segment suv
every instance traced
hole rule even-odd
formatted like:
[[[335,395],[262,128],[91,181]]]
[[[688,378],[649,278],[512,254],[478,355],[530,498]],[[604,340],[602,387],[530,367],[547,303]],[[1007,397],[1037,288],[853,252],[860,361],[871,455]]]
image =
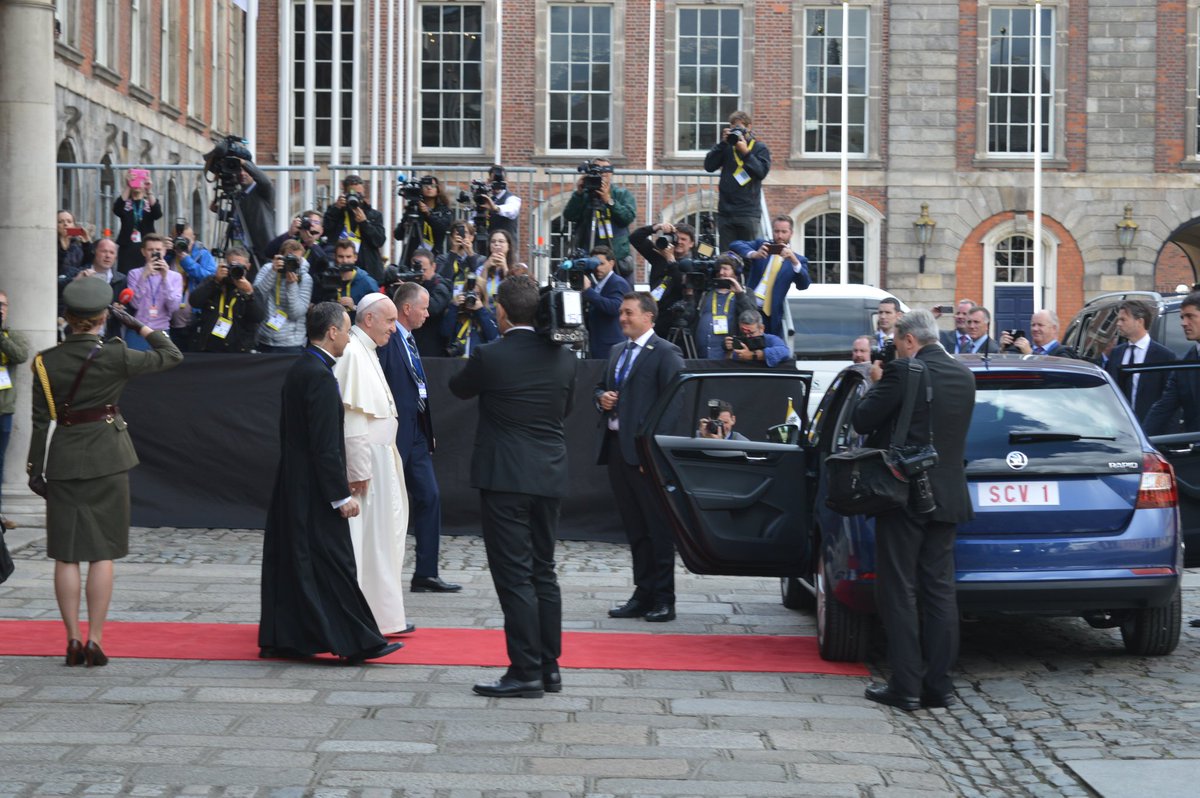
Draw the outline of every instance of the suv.
[[[812,418],[826,389],[841,370],[851,364],[850,354],[854,339],[862,335],[873,335],[876,329],[876,313],[881,299],[896,297],[886,291],[872,286],[855,284],[814,284],[803,290],[791,287],[787,295],[785,324],[786,340],[793,352],[797,368],[812,374],[811,393],[807,408],[807,417]],[[910,309],[901,301],[901,311],[906,312]]]
[[[976,519],[960,525],[955,551],[960,609],[974,614],[1027,613],[1079,616],[1095,627],[1118,627],[1129,653],[1160,656],[1174,651],[1180,636],[1182,553],[1175,482],[1170,465],[1148,442],[1110,376],[1092,364],[1056,358],[960,356],[976,376],[977,398],[967,441],[968,478]],[[796,395],[798,377],[776,372],[683,373],[661,399],[638,441],[667,507],[684,564],[695,573],[782,577],[784,605],[794,608],[816,605],[820,655],[829,660],[861,660],[867,653],[874,604],[875,568],[873,518],[840,516],[825,507],[824,458],[861,443],[849,419],[870,383],[865,366],[845,368],[830,387],[804,437],[784,444],[779,435],[787,397]],[[706,400],[715,397],[733,401],[744,441],[695,438],[691,430]]]

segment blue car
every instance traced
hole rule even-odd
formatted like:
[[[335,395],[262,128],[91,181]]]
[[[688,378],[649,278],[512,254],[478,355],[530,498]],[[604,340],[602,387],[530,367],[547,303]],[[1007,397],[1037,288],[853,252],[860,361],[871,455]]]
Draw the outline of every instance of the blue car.
[[[1127,652],[1161,656],[1175,649],[1180,636],[1183,551],[1173,468],[1143,435],[1119,390],[1106,372],[1082,360],[1009,356],[960,356],[976,377],[977,395],[966,447],[967,473],[976,519],[960,526],[956,548],[958,597],[961,612],[1079,616],[1095,627],[1119,628]],[[826,660],[862,660],[867,654],[875,604],[874,522],[868,517],[839,515],[826,507],[823,462],[828,455],[863,443],[851,422],[854,407],[871,385],[864,366],[850,366],[839,374],[799,437],[784,422],[784,400],[802,391],[795,376],[769,373],[695,372],[681,375],[645,426],[638,441],[668,509],[682,560],[695,573],[780,576],[785,606],[816,609],[820,652]],[[705,402],[714,398],[732,402],[743,441],[697,437]]]

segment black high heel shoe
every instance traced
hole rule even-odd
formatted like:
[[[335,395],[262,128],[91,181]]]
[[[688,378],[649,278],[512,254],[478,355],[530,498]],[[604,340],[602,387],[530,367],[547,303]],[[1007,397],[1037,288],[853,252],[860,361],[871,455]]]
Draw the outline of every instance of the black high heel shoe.
[[[65,663],[67,667],[72,667],[84,664],[85,660],[84,647],[81,641],[77,639],[71,639],[66,650]]]
[[[98,644],[89,640],[84,649],[84,659],[86,667],[100,667],[108,664],[109,659],[104,653]]]

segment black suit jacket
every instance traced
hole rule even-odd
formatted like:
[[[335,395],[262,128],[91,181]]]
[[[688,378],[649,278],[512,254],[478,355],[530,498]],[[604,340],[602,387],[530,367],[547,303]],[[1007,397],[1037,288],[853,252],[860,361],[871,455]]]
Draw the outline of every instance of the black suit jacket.
[[[1163,394],[1169,377],[1166,372],[1140,374],[1137,397],[1133,409],[1139,424],[1146,418],[1152,406]],[[1132,375],[1123,373],[1122,369],[1129,343],[1115,346],[1105,367],[1117,382],[1128,399],[1132,390]],[[1171,350],[1152,340],[1148,346],[1143,364],[1174,362],[1177,358]]]
[[[639,460],[634,441],[636,433],[652,407],[678,372],[684,368],[680,348],[654,334],[648,339],[645,346],[635,359],[620,387],[616,386],[616,367],[624,349],[624,342],[612,348],[603,378],[594,389],[594,400],[599,411],[598,397],[607,390],[618,390],[620,395],[615,411],[619,426],[618,439],[621,456],[628,465],[639,465]],[[606,464],[610,455],[605,444],[608,430],[607,423],[613,412],[601,411],[600,438],[597,456],[597,464]]]
[[[1200,368],[1170,373],[1163,394],[1154,402],[1142,423],[1143,430],[1146,435],[1154,435],[1200,431]],[[1185,362],[1195,362],[1200,360],[1200,353],[1193,347],[1181,360]],[[1181,410],[1183,417],[1183,428],[1177,428],[1171,422]]]
[[[933,521],[956,523],[971,520],[973,512],[965,475],[965,443],[975,400],[975,381],[970,371],[936,344],[927,344],[915,355],[926,368],[933,391],[932,401],[927,403],[919,391],[905,445],[921,445],[929,442],[932,428],[932,442],[939,455],[938,465],[929,472],[937,507],[929,517]],[[900,411],[904,394],[907,359],[897,359],[884,366],[882,378],[866,395],[855,409],[852,419],[855,429],[868,435],[868,446],[886,448],[890,445],[895,420]]]
[[[471,466],[471,485],[482,490],[518,493],[556,498],[568,495],[568,478],[564,419],[572,403],[577,363],[570,351],[529,330],[518,329],[510,331],[498,340],[474,349],[465,367],[448,381],[451,392],[463,399],[479,396],[479,414]]]

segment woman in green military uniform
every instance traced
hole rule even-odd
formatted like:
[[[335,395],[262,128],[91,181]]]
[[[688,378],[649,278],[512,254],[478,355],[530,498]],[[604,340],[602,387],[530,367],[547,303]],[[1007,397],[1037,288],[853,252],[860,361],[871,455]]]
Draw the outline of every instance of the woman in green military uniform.
[[[96,277],[72,281],[62,292],[71,333],[57,346],[38,355],[34,361],[35,383],[32,398],[32,435],[27,466],[31,489],[46,498],[47,554],[55,560],[55,594],[69,637],[65,664],[96,666],[108,663],[100,644],[113,586],[113,561],[127,555],[130,512],[128,472],[138,461],[127,428],[116,403],[129,377],[169,369],[182,361],[182,355],[165,332],[151,330],[114,303],[109,285]],[[119,338],[105,342],[100,337],[110,313],[146,339],[152,351],[130,351]],[[87,578],[88,642],[84,646],[80,633],[81,562],[89,562]]]

